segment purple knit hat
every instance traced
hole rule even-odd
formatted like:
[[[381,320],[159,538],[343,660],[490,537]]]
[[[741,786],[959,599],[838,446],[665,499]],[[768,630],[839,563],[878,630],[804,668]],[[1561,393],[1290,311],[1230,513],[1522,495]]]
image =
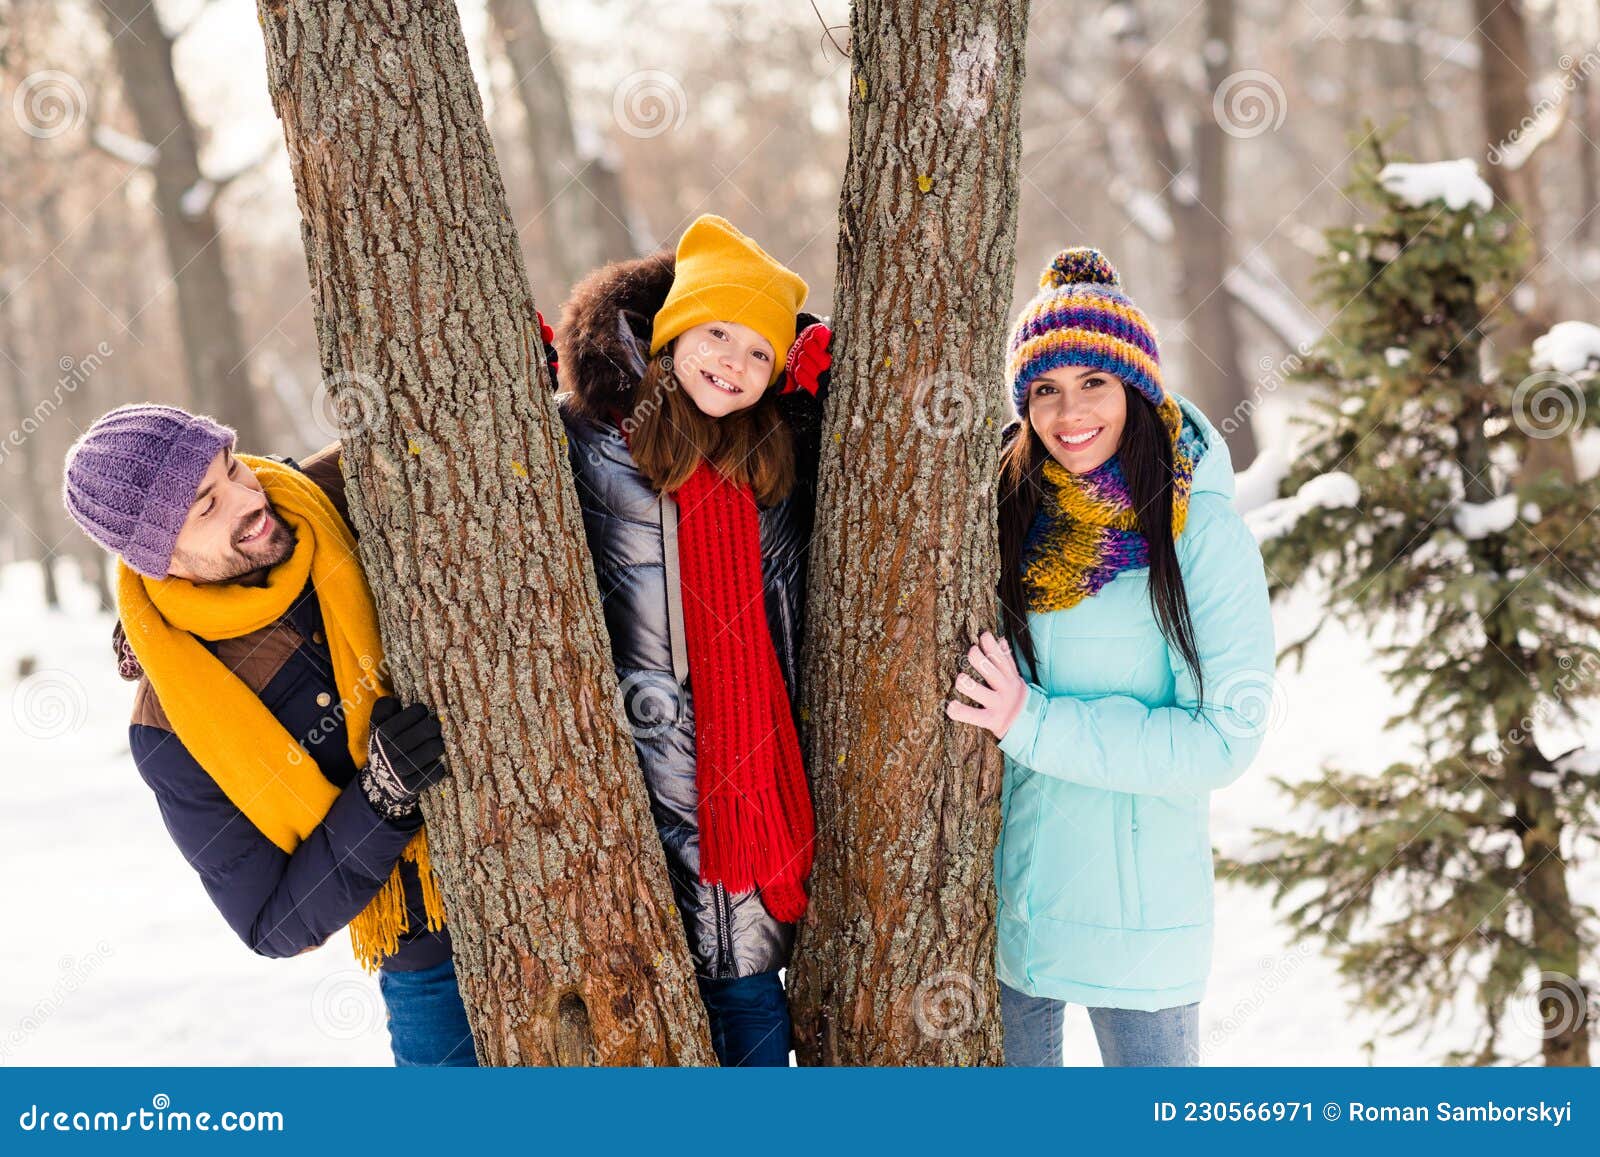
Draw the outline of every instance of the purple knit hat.
[[[219,452],[234,445],[236,432],[202,415],[195,415],[175,407],[148,403],[121,406],[100,417],[72,446],[66,455],[63,498],[67,511],[87,535],[121,558],[136,572],[154,578],[166,577],[177,539],[204,475]]]

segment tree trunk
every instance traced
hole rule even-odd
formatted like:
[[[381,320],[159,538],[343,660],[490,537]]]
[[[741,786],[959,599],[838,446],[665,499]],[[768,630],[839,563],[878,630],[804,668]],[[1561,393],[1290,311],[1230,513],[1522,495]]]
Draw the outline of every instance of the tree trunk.
[[[172,66],[172,42],[160,24],[155,5],[146,0],[100,0],[100,8],[120,73],[124,98],[132,111],[141,138],[157,151],[152,163],[155,205],[176,293],[177,318],[193,404],[238,430],[242,446],[259,447],[262,432],[247,365],[248,355],[242,339],[215,213],[208,196],[185,196],[204,180],[198,158],[197,136]]]
[[[807,656],[802,693],[818,831],[811,910],[800,932],[791,986],[798,1055],[805,1064],[997,1064],[1001,1058],[995,970],[993,861],[1001,758],[989,736],[946,719],[943,709],[963,654],[981,628],[995,628],[998,566],[995,503],[1006,323],[1013,275],[1026,0],[952,0],[935,6],[897,0],[852,6],[850,147],[841,196],[833,371],[808,598]]]
[[[1522,120],[1532,112],[1528,92],[1529,78],[1536,75],[1522,0],[1474,0],[1472,13],[1481,60],[1479,90],[1483,129],[1488,145],[1503,150],[1521,130]],[[1544,250],[1544,223],[1539,179],[1540,159],[1536,152],[1515,169],[1500,163],[1487,163],[1485,177],[1498,203],[1509,205],[1527,229],[1533,248],[1528,274],[1518,287],[1532,292],[1532,307],[1521,308],[1515,296],[1499,307],[1493,345],[1502,352],[1527,346],[1554,323]],[[1529,482],[1553,470],[1570,482],[1577,477],[1570,437],[1564,436],[1530,440],[1520,471]]]
[[[514,86],[523,109],[523,120],[548,258],[565,294],[586,274],[604,263],[635,256],[627,242],[626,217],[604,199],[615,194],[616,180],[600,159],[580,159],[565,76],[553,43],[543,25],[536,0],[488,0],[488,13],[504,44],[514,75]]]
[[[457,971],[481,1062],[493,1064],[708,1064],[715,1059],[631,739],[620,718],[618,689],[521,255],[454,4],[356,0],[334,8],[315,0],[260,0],[271,95],[284,129],[303,222],[322,364],[344,436],[344,463],[365,567],[376,597],[392,684],[403,699],[429,701],[442,717],[452,777],[423,803],[450,920]]]
[[[1254,135],[1257,116],[1273,117],[1280,111],[1273,96],[1242,84],[1232,90],[1240,104],[1219,117],[1211,107],[1191,110],[1192,139],[1186,158],[1169,133],[1169,111],[1161,93],[1161,82],[1148,68],[1149,41],[1143,34],[1121,40],[1126,92],[1133,105],[1143,142],[1163,187],[1162,200],[1173,222],[1178,262],[1177,293],[1187,351],[1185,380],[1175,384],[1226,431],[1234,468],[1244,469],[1256,458],[1257,448],[1251,417],[1256,405],[1249,392],[1251,379],[1240,363],[1241,340],[1230,296],[1224,285],[1231,262],[1227,170],[1229,134],[1221,123],[1230,113],[1241,118],[1240,131]],[[1221,48],[1203,54],[1208,103],[1233,70],[1236,14],[1233,0],[1207,0],[1205,7],[1205,42]]]

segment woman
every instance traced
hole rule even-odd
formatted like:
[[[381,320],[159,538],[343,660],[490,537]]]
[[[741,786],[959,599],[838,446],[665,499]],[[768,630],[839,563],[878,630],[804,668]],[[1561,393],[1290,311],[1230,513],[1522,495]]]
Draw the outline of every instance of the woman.
[[[1240,776],[1259,749],[1276,657],[1266,584],[1257,544],[1232,506],[1233,474],[1227,446],[1197,408],[1164,389],[1152,325],[1123,293],[1115,270],[1097,250],[1076,247],[1058,254],[1010,335],[1008,373],[1020,423],[1004,451],[999,505],[1005,640],[985,632],[967,654],[977,678],[960,673],[955,690],[972,701],[947,704],[951,718],[991,730],[1006,757],[1001,840],[996,859],[1002,1016],[1007,1064],[1060,1065],[1064,1003],[1085,1005],[1107,1065],[1198,1064],[1198,1006],[1209,970],[1212,936],[1212,857],[1208,832],[1209,793]]]
[[[793,716],[804,578],[829,331],[799,313],[807,286],[725,220],[706,215],[688,228],[675,252],[607,266],[576,287],[558,340],[570,453],[621,689],[720,1062],[726,1065],[787,1065],[790,1021],[778,971],[788,960],[812,857],[812,812]]]

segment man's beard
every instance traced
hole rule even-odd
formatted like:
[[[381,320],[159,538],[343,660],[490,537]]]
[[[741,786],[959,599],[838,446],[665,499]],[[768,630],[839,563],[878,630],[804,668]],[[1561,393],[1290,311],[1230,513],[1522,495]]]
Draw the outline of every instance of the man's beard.
[[[237,541],[242,528],[236,528],[229,556],[224,559],[208,560],[202,565],[189,564],[188,569],[197,575],[196,581],[202,583],[230,583],[242,585],[259,585],[264,582],[269,571],[292,556],[297,541],[294,533],[270,505],[267,509],[273,520],[272,530],[260,540],[242,548]],[[245,520],[246,525],[255,522],[255,515]]]

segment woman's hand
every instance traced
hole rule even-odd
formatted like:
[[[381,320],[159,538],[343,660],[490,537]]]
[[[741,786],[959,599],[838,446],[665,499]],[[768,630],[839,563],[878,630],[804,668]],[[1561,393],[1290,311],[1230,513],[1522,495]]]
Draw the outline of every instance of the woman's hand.
[[[981,682],[962,672],[957,677],[954,690],[981,705],[976,708],[959,700],[949,700],[946,705],[946,714],[952,719],[988,729],[997,739],[1002,738],[1018,716],[1026,699],[1028,687],[1019,672],[1008,643],[985,630],[977,643],[968,650],[968,661],[981,678]]]

